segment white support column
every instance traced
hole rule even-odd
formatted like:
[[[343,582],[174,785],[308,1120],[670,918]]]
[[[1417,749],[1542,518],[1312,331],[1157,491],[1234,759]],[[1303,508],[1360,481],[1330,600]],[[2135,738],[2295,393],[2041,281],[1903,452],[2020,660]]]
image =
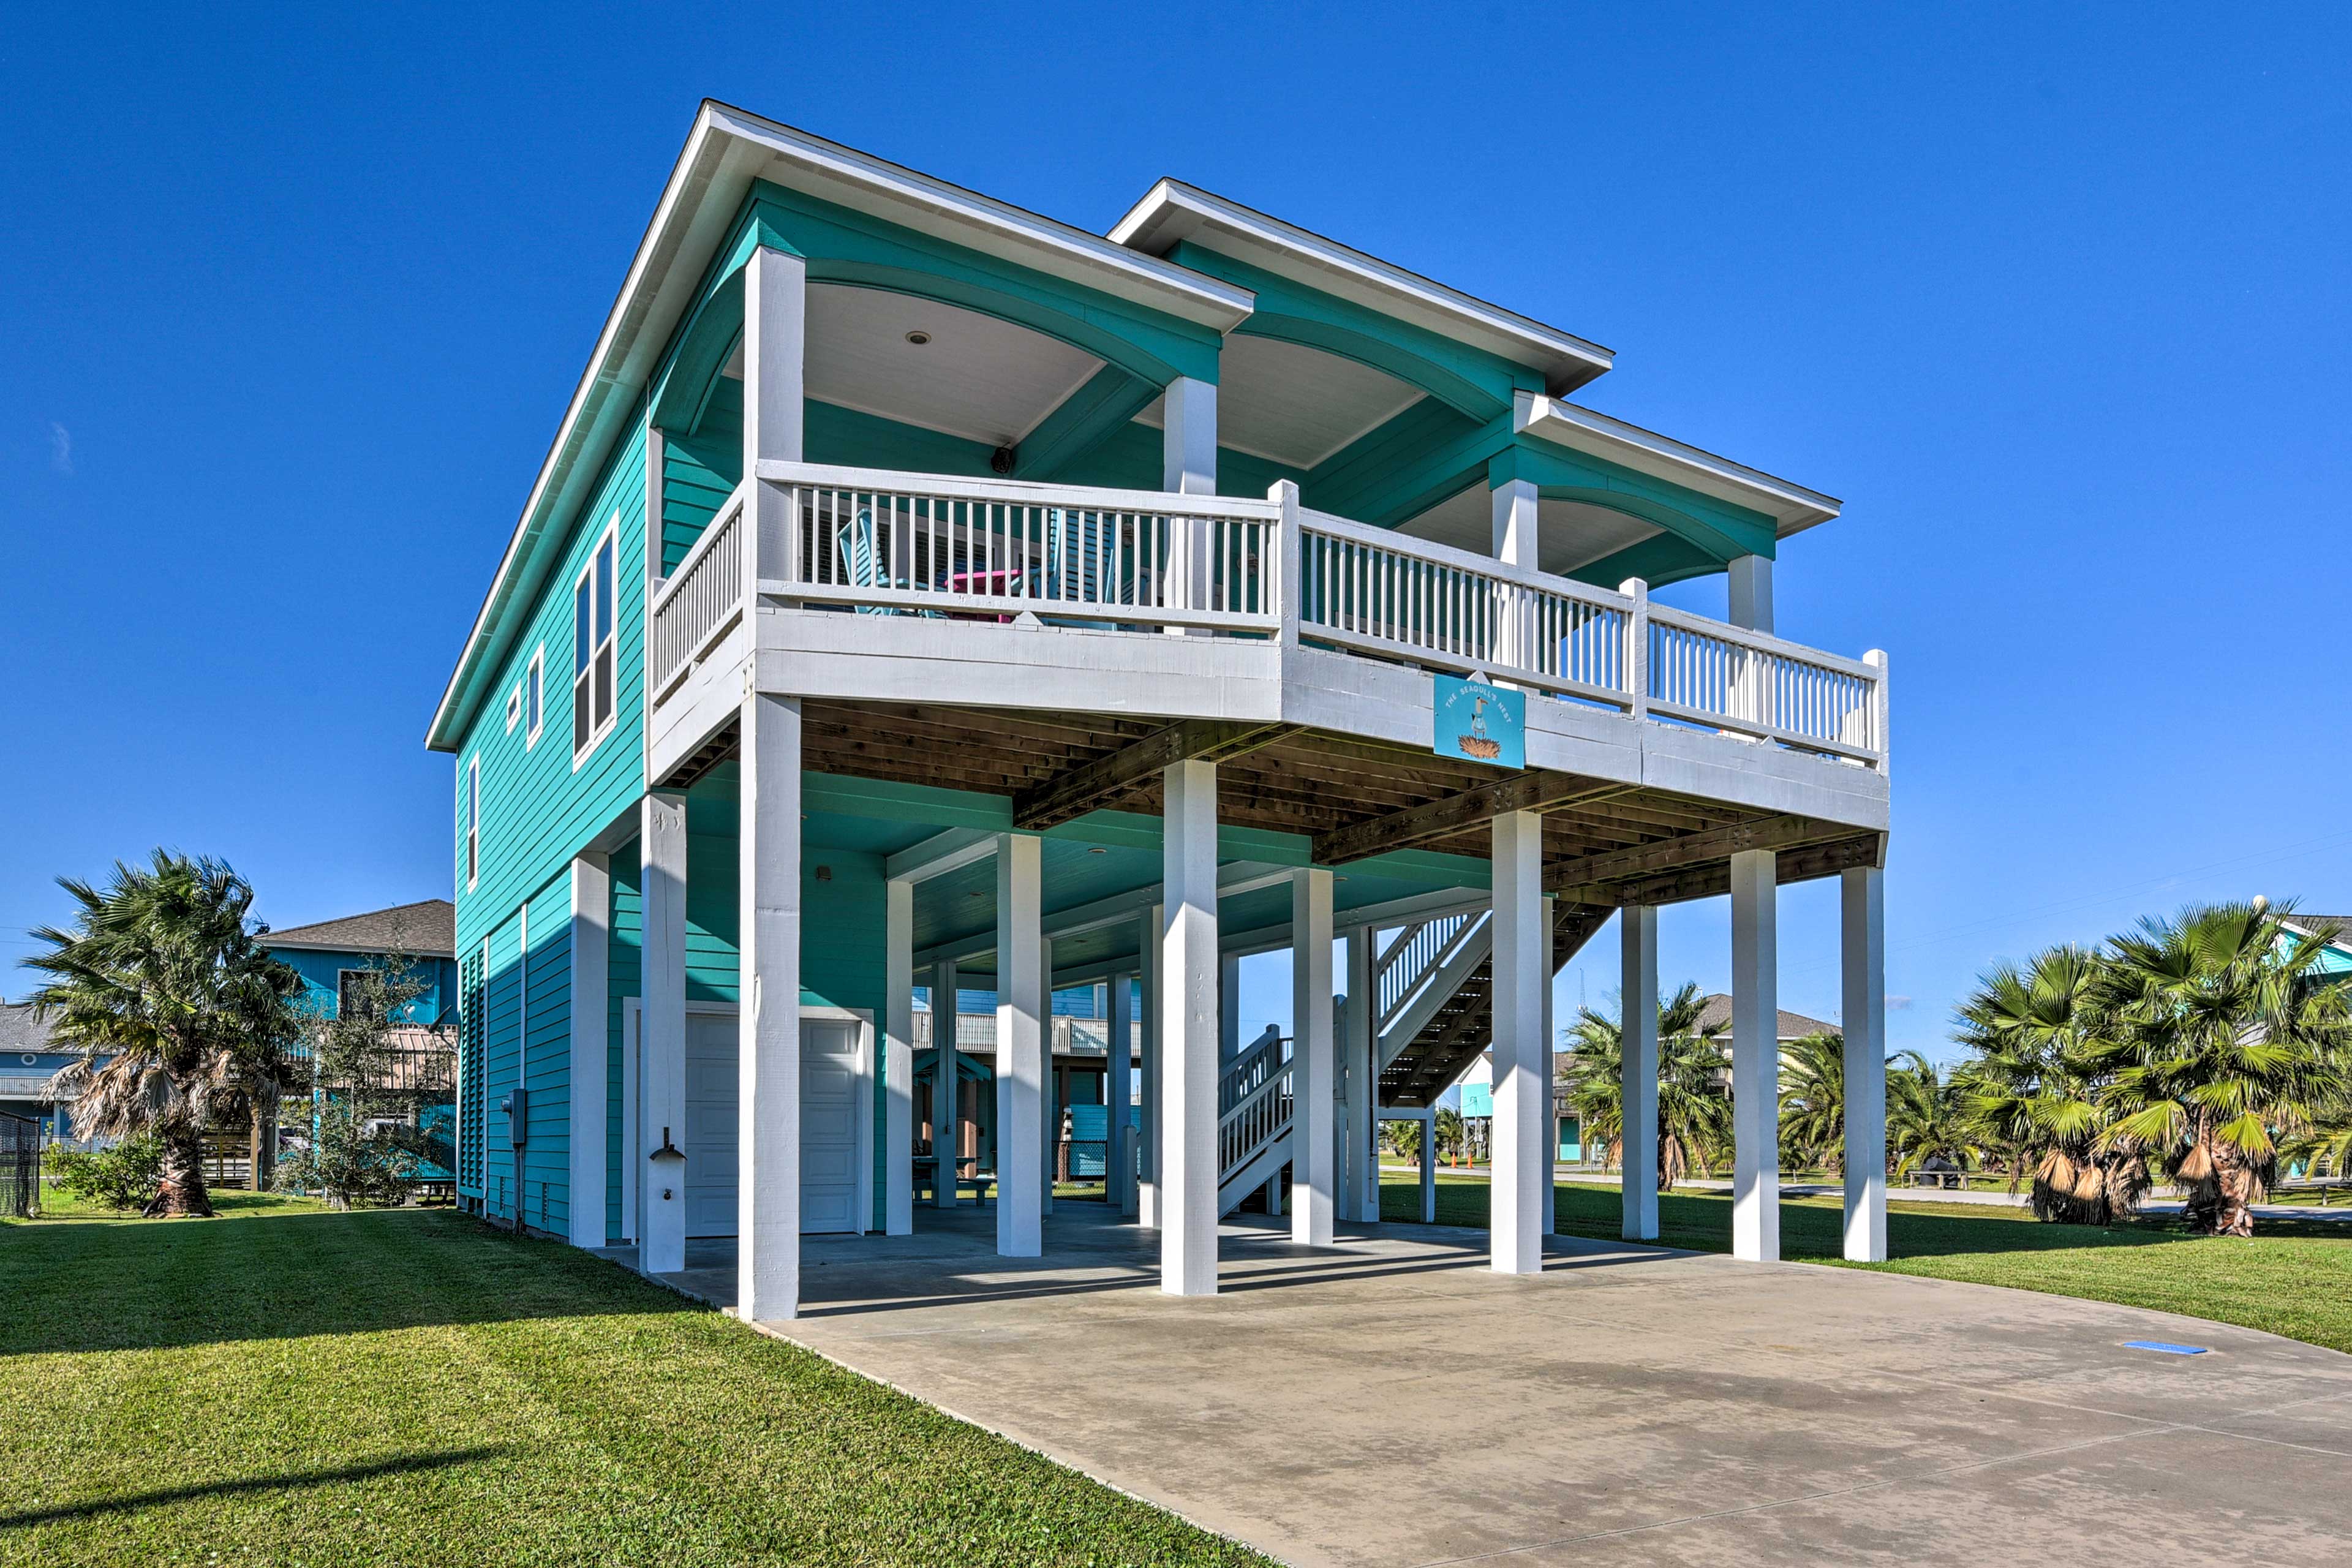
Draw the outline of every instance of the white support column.
[[[1549,935],[1548,907],[1542,894],[1541,816],[1528,811],[1498,815],[1492,822],[1494,1136],[1491,1166],[1491,1268],[1499,1273],[1539,1273],[1543,1265],[1541,1182],[1549,1165],[1541,1142],[1549,1085],[1539,1081]]]
[[[1533,570],[1537,567],[1538,500],[1537,486],[1528,480],[1514,479],[1492,488],[1493,555],[1499,562]]]
[[[961,1142],[961,1083],[958,1044],[958,965],[952,958],[936,962],[931,971],[930,989],[934,1064],[931,1134],[935,1161],[934,1207],[956,1207],[960,1195],[957,1165]]]
[[[793,579],[799,542],[792,523],[789,488],[756,479],[759,460],[801,461],[803,458],[806,265],[803,258],[763,246],[754,250],[744,268],[742,473],[752,479],[748,498],[758,572],[764,576]]]
[[[1335,1062],[1331,968],[1334,879],[1330,870],[1309,868],[1292,871],[1293,1002],[1292,1239],[1301,1245],[1322,1247],[1331,1245],[1335,1210],[1332,1174],[1332,1088]]]
[[[1346,951],[1345,1037],[1341,1048],[1344,1105],[1340,1129],[1341,1152],[1336,1184],[1339,1190],[1341,1216],[1350,1224],[1379,1219],[1377,1168],[1366,1171],[1360,1157],[1365,1130],[1372,1118],[1377,1085],[1373,1062],[1374,1038],[1373,930],[1359,927],[1349,933]]]
[[[740,952],[738,1317],[746,1322],[783,1321],[797,1317],[800,1279],[801,1169],[802,713],[799,700],[754,691],[743,702],[740,720]]]
[[[1162,1004],[1160,938],[1165,906],[1154,905],[1143,925],[1139,941],[1140,1027],[1142,1048],[1140,1156],[1135,1210],[1139,1226],[1155,1230],[1160,1226],[1160,1182],[1161,1168],[1161,1131],[1165,1123],[1161,1105],[1162,1071],[1160,1048]]]
[[[1728,564],[1728,618],[1732,625],[1768,634],[1774,632],[1772,558],[1758,555],[1747,555],[1735,558]]]
[[[1039,1132],[1041,1164],[1039,1175],[1041,1216],[1054,1213],[1054,1190],[1057,1174],[1062,1103],[1053,1049],[1053,939],[1041,935],[1038,943],[1039,963],[1039,1010],[1041,1046]]]
[[[1160,1177],[1162,1289],[1175,1295],[1210,1295],[1218,1289],[1218,984],[1216,767],[1213,763],[1186,760],[1164,770],[1164,907],[1160,934],[1160,1090],[1163,1110]]]
[[[1219,1058],[1220,1073],[1239,1056],[1243,1044],[1240,1034],[1240,955],[1234,953],[1223,953],[1219,963]]]
[[[608,976],[610,886],[608,862],[603,854],[575,856],[572,863],[570,952],[569,1148],[568,1178],[569,1239],[577,1247],[603,1247],[606,1241],[606,1132],[609,1118],[609,1014]]]
[[[1216,494],[1216,384],[1182,376],[1166,385],[1163,402],[1163,490],[1208,497]],[[1169,589],[1172,603],[1204,608],[1210,602],[1214,569],[1210,524],[1202,519],[1181,519],[1171,538]],[[1189,635],[1186,627],[1171,627],[1171,635]]]
[[[676,794],[648,794],[641,802],[642,996],[639,1147],[631,1152],[638,1169],[642,1209],[637,1226],[641,1269],[649,1274],[676,1273],[684,1268],[686,1162],[680,1156],[686,1152],[685,1087],[687,833],[685,797]]]
[[[1842,875],[1843,1022],[1844,1048],[1844,1212],[1843,1257],[1853,1261],[1884,1261],[1887,1257],[1885,1103],[1885,958],[1883,871],[1874,867],[1846,868]]]
[[[1732,914],[1733,1113],[1735,1142],[1733,1250],[1735,1258],[1754,1261],[1777,1261],[1780,1256],[1778,1122],[1777,882],[1774,851],[1743,850],[1729,857]]]
[[[1423,1111],[1420,1142],[1419,1179],[1422,1223],[1433,1224],[1436,1218],[1435,1166],[1436,1152],[1434,1110],[1433,1107]]]
[[[1556,1198],[1559,1131],[1555,1090],[1556,999],[1555,944],[1553,931],[1553,905],[1548,901],[1542,906],[1542,1014],[1539,1080],[1541,1088],[1543,1152],[1541,1164],[1541,1233],[1546,1236],[1557,1234]]]
[[[1107,1201],[1123,1218],[1136,1215],[1135,1145],[1132,1128],[1133,1100],[1133,986],[1130,973],[1114,970],[1108,984],[1108,1046],[1105,1091]]]
[[[886,1100],[884,1140],[885,1182],[885,1233],[894,1236],[912,1233],[914,1203],[913,1154],[914,1049],[913,1043],[913,882],[893,879],[886,883],[886,952],[883,1086]]]
[[[1042,1140],[1045,1059],[1044,940],[1042,934],[1042,841],[1034,837],[1009,834],[1000,837],[997,858],[997,1058],[999,1123],[996,1133],[997,1252],[1007,1257],[1038,1257],[1042,1251],[1042,1215],[1038,1161]]]
[[[1621,1039],[1621,1153],[1622,1237],[1631,1241],[1656,1240],[1659,1234],[1657,1191],[1657,1103],[1659,1082],[1657,1017],[1657,910],[1652,906],[1625,906],[1621,911],[1622,989]]]

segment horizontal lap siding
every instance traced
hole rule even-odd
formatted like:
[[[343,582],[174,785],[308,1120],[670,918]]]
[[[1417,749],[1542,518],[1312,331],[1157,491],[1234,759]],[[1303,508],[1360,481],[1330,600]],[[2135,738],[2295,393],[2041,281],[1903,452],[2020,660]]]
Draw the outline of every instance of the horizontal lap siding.
[[[740,479],[741,384],[723,376],[713,387],[702,418],[693,432],[666,434],[661,572],[667,577],[682,561]]]
[[[486,1000],[485,1194],[509,1218],[520,1201],[525,1224],[563,1231],[569,1210],[570,862],[643,794],[644,437],[640,424],[608,463],[589,505],[572,522],[562,557],[550,573],[459,753],[456,784],[458,944],[462,952],[490,934],[493,947]],[[610,731],[574,766],[572,721],[572,584],[610,526],[615,530],[615,719]],[[506,699],[523,679],[535,651],[543,658],[543,730],[535,746],[527,744],[526,725],[505,728]],[[471,889],[464,886],[463,790],[467,766],[478,761],[481,783],[480,875]],[[505,1121],[494,1108],[520,1079],[527,1080],[532,1101],[531,1136],[518,1173]],[[515,1010],[520,995],[519,913],[527,900],[531,904],[530,1011],[527,1063]]]

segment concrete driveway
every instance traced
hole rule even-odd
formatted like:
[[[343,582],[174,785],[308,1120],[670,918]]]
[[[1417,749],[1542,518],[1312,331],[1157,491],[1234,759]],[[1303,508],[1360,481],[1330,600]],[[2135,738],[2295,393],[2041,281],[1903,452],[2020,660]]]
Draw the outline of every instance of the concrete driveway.
[[[2002,1289],[1801,1265],[1747,1266],[1718,1257],[1563,1240],[1541,1278],[1488,1273],[1483,1231],[1402,1226],[1349,1228],[1330,1250],[1298,1250],[1267,1221],[1226,1227],[1220,1297],[1181,1300],[1157,1291],[1151,1237],[1066,1203],[1049,1223],[1047,1258],[1017,1267],[992,1256],[986,1212],[921,1215],[927,1235],[808,1244],[805,1313],[782,1336],[1290,1563],[1408,1565],[1492,1561],[1524,1564],[2068,1562],[2142,1565],[2152,1557],[2339,1565],[2352,1561],[2352,1357],[2194,1320]],[[2208,1345],[2212,1353],[2186,1357],[2125,1348],[2135,1338]],[[727,1259],[713,1255],[693,1284],[729,1292]]]

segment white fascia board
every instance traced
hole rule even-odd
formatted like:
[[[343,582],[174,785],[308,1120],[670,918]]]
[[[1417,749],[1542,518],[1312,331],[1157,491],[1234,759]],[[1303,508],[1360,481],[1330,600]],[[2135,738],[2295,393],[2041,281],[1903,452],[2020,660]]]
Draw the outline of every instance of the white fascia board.
[[[1249,316],[1255,299],[1249,290],[758,116],[706,99],[673,170],[536,480],[427,732],[429,749],[457,750],[457,714],[497,626],[521,584],[517,574],[551,519],[570,517],[645,387],[755,179],[764,178],[1223,333]]]
[[[1108,233],[1111,240],[1146,254],[1163,257],[1180,241],[1208,230],[1235,258],[1542,372],[1551,391],[1565,395],[1610,370],[1614,351],[1452,289],[1296,226],[1172,179],[1161,179]]]
[[[1843,503],[1838,500],[1557,397],[1521,391],[1516,402],[1515,430],[1772,516],[1782,538],[1840,515]]]

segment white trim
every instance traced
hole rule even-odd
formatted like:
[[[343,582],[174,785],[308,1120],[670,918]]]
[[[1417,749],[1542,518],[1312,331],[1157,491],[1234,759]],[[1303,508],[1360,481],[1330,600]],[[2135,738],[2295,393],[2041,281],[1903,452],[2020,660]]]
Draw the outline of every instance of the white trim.
[[[1838,500],[1674,439],[1555,397],[1522,390],[1516,397],[1514,430],[1626,466],[1721,500],[1767,512],[1777,520],[1777,534],[1782,538],[1840,515],[1843,503]]]
[[[478,886],[480,828],[479,753],[478,750],[467,762],[461,783],[464,828],[461,837],[464,851],[467,890],[470,892]]]
[[[532,750],[544,730],[544,642],[535,647],[526,671],[521,688],[526,752]]]
[[[1454,289],[1335,241],[1179,181],[1163,177],[1109,232],[1109,239],[1146,254],[1165,255],[1177,242],[1205,227],[1223,230],[1260,250],[1261,255],[1236,258],[1244,261],[1288,260],[1293,266],[1270,268],[1305,284],[1547,372],[1548,384],[1563,393],[1589,382],[1612,368],[1613,351]]]
[[[580,572],[572,577],[569,597],[574,647],[575,668],[570,692],[574,735],[572,769],[576,773],[616,727],[620,710],[621,670],[618,658],[620,601],[617,582],[620,565],[617,539],[620,514],[617,509],[601,533],[597,534]],[[612,551],[612,565],[605,574],[604,590],[609,596],[611,620],[609,633],[600,640],[596,635],[595,574],[608,545]],[[612,703],[601,723],[595,718],[595,680],[598,658],[608,650],[612,658]],[[579,665],[578,597],[583,582],[590,585],[589,628],[590,646],[586,665]],[[583,742],[579,735],[579,687],[583,679],[588,682],[591,732]]]
[[[506,708],[505,728],[506,733],[512,734],[521,716],[522,701],[522,686],[519,683],[510,689]]]

